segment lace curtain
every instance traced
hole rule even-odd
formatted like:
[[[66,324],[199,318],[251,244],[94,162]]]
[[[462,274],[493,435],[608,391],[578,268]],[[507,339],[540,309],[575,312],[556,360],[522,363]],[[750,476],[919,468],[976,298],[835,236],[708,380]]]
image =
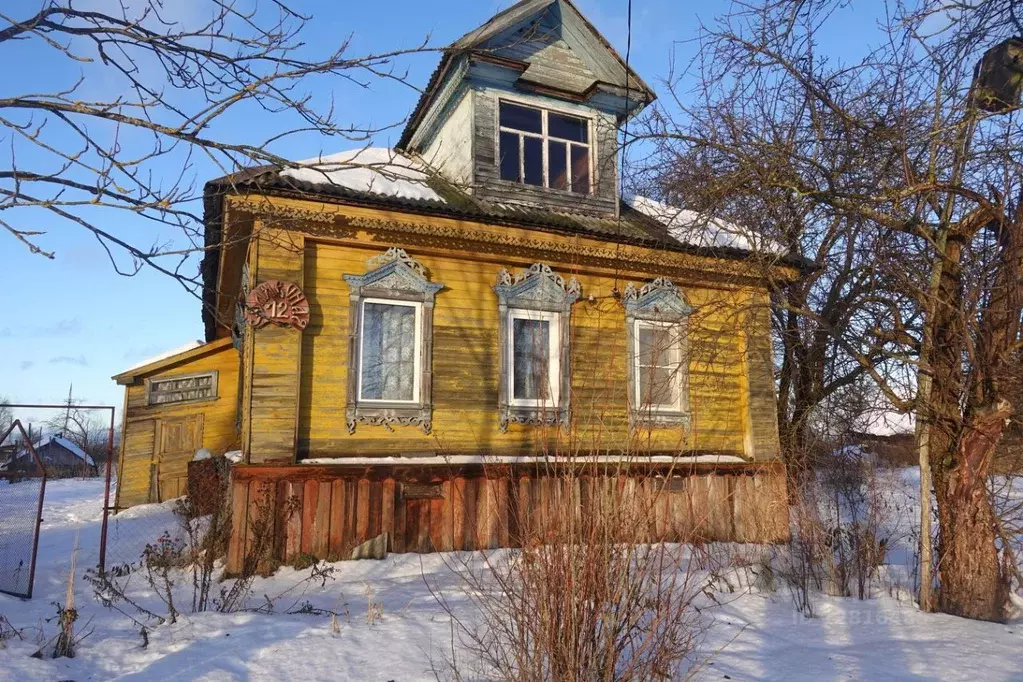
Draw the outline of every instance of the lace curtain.
[[[382,400],[411,401],[416,399],[414,392],[415,366],[415,332],[416,310],[413,306],[375,303],[365,303],[363,319],[362,372],[361,398],[367,400]]]

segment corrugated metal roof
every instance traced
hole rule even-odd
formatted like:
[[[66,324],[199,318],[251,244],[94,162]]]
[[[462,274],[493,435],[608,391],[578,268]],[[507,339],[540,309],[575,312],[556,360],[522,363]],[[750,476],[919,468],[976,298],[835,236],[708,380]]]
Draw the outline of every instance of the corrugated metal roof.
[[[442,200],[414,198],[370,192],[329,181],[313,182],[283,175],[270,167],[226,176],[210,182],[209,186],[219,191],[257,191],[301,198],[332,199],[424,214],[436,215],[588,236],[611,242],[693,252],[712,257],[745,258],[751,255],[751,250],[732,246],[710,245],[703,240],[687,240],[685,235],[624,202],[620,203],[620,216],[558,211],[545,207],[493,202],[476,197],[433,174],[424,181]],[[785,260],[790,265],[801,265],[797,262]]]

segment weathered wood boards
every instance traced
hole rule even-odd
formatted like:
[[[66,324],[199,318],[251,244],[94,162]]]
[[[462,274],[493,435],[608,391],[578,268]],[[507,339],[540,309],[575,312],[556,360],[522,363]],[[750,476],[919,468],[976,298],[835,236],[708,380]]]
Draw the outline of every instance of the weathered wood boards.
[[[772,386],[758,355],[755,378],[747,378],[747,352],[740,333],[749,328],[750,291],[740,288],[715,289],[682,281],[676,282],[697,309],[691,321],[688,387],[692,414],[692,428],[657,429],[641,433],[629,432],[626,330],[625,311],[613,300],[613,291],[630,281],[642,284],[652,275],[589,269],[570,263],[547,260],[558,273],[580,279],[584,298],[572,306],[570,343],[572,432],[567,438],[554,430],[514,424],[504,434],[498,429],[498,373],[499,325],[497,300],[492,288],[501,267],[519,268],[531,264],[515,256],[472,256],[441,247],[413,252],[433,280],[446,285],[436,298],[432,332],[433,428],[429,435],[414,427],[359,426],[351,435],[344,426],[348,379],[349,289],[341,276],[365,273],[367,259],[382,252],[382,248],[361,243],[326,243],[307,236],[304,254],[304,289],[311,303],[311,323],[302,333],[271,340],[258,331],[255,343],[274,346],[257,352],[260,358],[280,357],[280,367],[294,363],[290,348],[301,339],[297,457],[385,456],[406,453],[456,453],[533,454],[551,445],[554,440],[571,441],[574,447],[613,450],[720,452],[764,460],[777,454],[777,437],[771,422],[774,408]],[[253,396],[252,432],[291,433],[277,417],[291,416],[284,406],[261,415]],[[271,442],[250,451],[263,459],[283,449],[284,443]],[[295,393],[276,384],[265,400],[276,402]],[[756,320],[755,335],[769,334],[766,321]],[[254,389],[267,381],[261,373],[252,383]]]
[[[385,465],[363,468],[331,466],[237,467],[233,472],[234,523],[227,571],[238,573],[247,553],[261,545],[253,533],[260,528],[275,529],[262,562],[270,566],[295,562],[302,554],[329,560],[348,559],[356,546],[386,533],[391,553],[490,549],[519,546],[524,529],[542,527],[544,515],[572,509],[578,514],[596,513],[593,507],[609,490],[649,519],[636,541],[709,541],[780,542],[788,537],[788,514],[784,468],[779,464],[684,465],[680,474],[666,478],[653,470],[642,470],[628,476],[557,472],[535,467],[501,465],[455,469],[419,467],[414,470]],[[269,522],[258,514],[273,514]]]
[[[236,425],[238,411],[239,355],[228,339],[221,339],[160,362],[157,366],[127,378],[122,438],[118,464],[117,490],[115,504],[120,509],[143,503],[163,501],[185,494],[187,487],[187,465],[199,448],[207,448],[216,456],[239,446]],[[164,404],[149,404],[147,400],[146,379],[152,377],[169,378],[216,371],[216,395],[208,399]]]

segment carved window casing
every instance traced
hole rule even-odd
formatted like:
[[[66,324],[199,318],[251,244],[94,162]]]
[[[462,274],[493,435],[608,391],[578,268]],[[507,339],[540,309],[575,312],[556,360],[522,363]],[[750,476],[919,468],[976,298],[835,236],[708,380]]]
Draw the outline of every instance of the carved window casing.
[[[629,353],[628,372],[630,391],[630,427],[689,427],[691,418],[688,391],[689,344],[688,339],[688,319],[693,310],[670,279],[661,277],[638,288],[630,283],[625,289],[623,300],[626,312],[626,328]]]
[[[499,302],[499,417],[501,430],[506,431],[509,423],[567,425],[570,406],[570,373],[569,350],[571,305],[579,298],[581,291],[579,283],[575,278],[567,281],[545,264],[538,263],[515,275],[503,268],[494,289]],[[542,367],[542,371],[533,376],[522,375],[522,365],[528,363],[532,367]],[[516,363],[520,364],[518,376],[516,372]]]
[[[429,282],[425,268],[399,248],[392,249],[367,261],[367,272],[363,275],[343,275],[350,289],[346,422],[349,433],[354,433],[357,424],[399,425],[417,425],[427,434],[432,429],[432,339],[434,300],[444,284]],[[383,362],[378,356],[388,352],[396,356],[389,359],[391,372],[409,370],[411,374],[390,385],[379,369]],[[397,335],[402,347],[381,351],[371,344],[380,344],[379,338],[367,339],[368,332],[381,337],[385,334]],[[372,367],[364,368],[364,361],[378,363]]]

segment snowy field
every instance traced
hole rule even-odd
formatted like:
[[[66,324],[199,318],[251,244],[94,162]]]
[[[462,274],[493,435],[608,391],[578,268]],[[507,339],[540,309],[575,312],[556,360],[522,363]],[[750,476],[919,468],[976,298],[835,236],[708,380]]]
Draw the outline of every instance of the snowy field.
[[[284,568],[271,578],[257,580],[249,606],[257,608],[266,596],[277,598],[272,616],[258,612],[184,614],[177,623],[151,628],[145,649],[137,626],[123,615],[98,603],[80,573],[97,561],[103,482],[96,480],[58,480],[48,483],[34,598],[28,602],[0,594],[0,614],[22,633],[0,642],[0,681],[47,680],[447,680],[445,661],[451,651],[452,623],[426,586],[444,595],[455,612],[471,617],[457,577],[449,569],[450,555],[394,555],[384,560],[334,563],[334,579],[323,584],[299,581],[310,573]],[[771,593],[727,588],[719,579],[700,601],[709,628],[700,646],[698,680],[779,680],[1023,680],[1023,621],[1018,617],[1006,625],[972,622],[947,616],[920,613],[904,593],[894,588],[869,601],[817,596],[814,619],[798,614],[784,585]],[[89,634],[80,644],[75,659],[33,659],[30,655],[56,634],[54,602],[63,602],[72,549],[80,546],[76,587],[80,628]],[[162,527],[176,528],[169,504],[137,508],[119,517],[120,547],[144,528],[154,540]],[[328,615],[283,614],[305,604],[342,614],[334,623]],[[742,583],[738,574],[726,577],[734,586]]]

